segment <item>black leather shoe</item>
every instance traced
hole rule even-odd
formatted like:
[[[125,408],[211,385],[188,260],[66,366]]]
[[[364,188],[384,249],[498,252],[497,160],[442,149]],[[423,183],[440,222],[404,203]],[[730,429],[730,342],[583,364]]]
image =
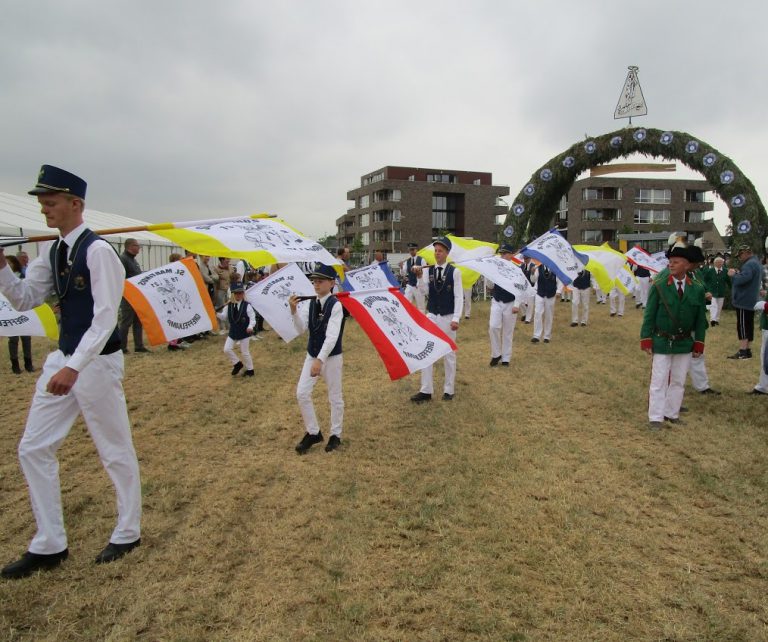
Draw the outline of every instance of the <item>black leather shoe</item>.
[[[509,367],[510,363],[508,362],[503,362],[500,364],[504,367]]]
[[[341,445],[341,441],[339,437],[335,435],[331,435],[325,447],[325,452],[331,452],[336,449]]]
[[[453,400],[454,396],[454,394],[444,393],[442,397],[442,400],[445,401],[449,401]]]
[[[574,327],[578,326],[578,323],[576,322],[572,322],[570,325],[570,327]]]
[[[255,376],[255,372],[252,368],[251,370],[246,370],[243,374],[244,377],[251,377]]]
[[[768,393],[756,389],[752,389],[748,394],[753,395],[768,395]]]
[[[232,376],[236,376],[242,369],[245,365],[241,362],[237,362],[233,367],[232,372],[231,371]]]
[[[497,356],[499,357],[493,357],[490,362],[490,367],[496,367],[499,363],[501,359],[501,356]]]
[[[141,539],[139,538],[133,542],[124,544],[109,543],[97,556],[94,563],[100,564],[109,563],[119,559],[141,544]]]
[[[35,372],[35,368],[32,364],[31,360],[25,360],[24,363],[24,368],[26,372],[30,373]]]
[[[432,395],[427,393],[419,392],[412,396],[411,396],[410,400],[415,403],[421,403],[432,400]]]
[[[37,554],[26,551],[20,559],[4,567],[1,572],[2,577],[8,579],[17,579],[29,576],[39,570],[52,570],[61,564],[68,556],[68,548],[56,554]]]
[[[323,441],[323,437],[321,431],[315,434],[306,433],[295,449],[297,453],[302,454],[306,453],[314,444],[319,443]]]
[[[143,345],[142,347],[136,348],[135,348],[134,352],[137,353],[150,353],[151,351],[145,347]]]
[[[543,342],[546,343],[550,343],[550,339],[544,339]]]
[[[710,395],[721,395],[721,393],[720,392],[710,388],[708,388],[701,391],[700,390],[700,394],[705,395],[709,394]]]
[[[671,424],[684,425],[685,422],[678,418],[675,418],[665,417],[664,420],[669,423]]]
[[[539,343],[540,340],[538,338],[534,337],[531,339],[531,343]]]

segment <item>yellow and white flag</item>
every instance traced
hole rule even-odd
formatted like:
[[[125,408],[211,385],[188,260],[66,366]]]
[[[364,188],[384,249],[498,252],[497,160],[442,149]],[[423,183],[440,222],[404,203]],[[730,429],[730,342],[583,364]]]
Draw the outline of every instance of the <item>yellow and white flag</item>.
[[[255,267],[280,263],[299,262],[318,262],[328,265],[341,265],[340,261],[335,258],[319,243],[303,235],[282,220],[270,218],[265,213],[250,216],[210,220],[155,224],[147,226],[148,230],[179,245],[192,253],[243,259]]]
[[[28,311],[16,311],[5,296],[0,293],[0,336],[46,336],[53,340],[58,340],[59,334],[59,328],[53,311],[48,304],[43,304]]]
[[[199,333],[217,329],[216,315],[208,292],[194,258],[189,257],[140,274],[125,281],[124,296],[139,317],[150,344],[154,346]]]
[[[449,235],[445,237],[451,241],[452,247],[448,255],[448,261],[455,264],[461,275],[463,289],[470,289],[482,274],[460,264],[464,261],[486,257],[493,256],[498,248],[498,244]],[[417,254],[425,259],[429,265],[435,265],[435,258],[433,245],[428,245],[420,250]]]
[[[626,258],[624,254],[613,249],[607,242],[600,246],[584,245],[577,245],[573,246],[576,251],[587,256],[589,260],[586,264],[586,269],[591,273],[599,287],[603,292],[608,293],[614,287],[615,281],[626,261]]]

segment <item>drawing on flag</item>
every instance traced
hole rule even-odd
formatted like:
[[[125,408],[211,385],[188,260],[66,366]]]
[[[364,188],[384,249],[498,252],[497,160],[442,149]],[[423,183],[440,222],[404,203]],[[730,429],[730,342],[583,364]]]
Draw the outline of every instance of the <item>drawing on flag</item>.
[[[391,287],[399,287],[399,283],[393,274],[386,261],[382,261],[377,264],[367,266],[354,270],[345,273],[345,279],[341,286],[347,291],[354,291],[378,289],[387,289]]]
[[[660,251],[658,252],[654,253],[650,256],[657,264],[662,265],[664,270],[668,265],[669,261],[666,255],[666,251]]]
[[[319,262],[329,265],[340,265],[340,261],[336,259],[319,243],[301,234],[283,221],[259,215],[255,216],[213,220],[155,224],[147,227],[149,231],[174,242],[193,253],[243,259],[255,267],[279,263],[298,262]]]
[[[439,327],[405,299],[397,288],[391,288],[387,290],[342,292],[337,295],[339,301],[354,318],[372,342],[383,362],[391,379],[396,380],[429,366],[448,353],[458,349],[456,345]]]
[[[629,66],[627,76],[625,80],[619,100],[615,109],[614,119],[629,118],[631,123],[632,116],[647,115],[647,106],[640,85],[637,72],[640,69],[636,66]]]
[[[520,250],[524,255],[529,256],[543,264],[549,269],[554,272],[563,284],[570,285],[577,275],[586,265],[588,261],[587,257],[580,256],[568,242],[557,230],[553,229],[535,239]]]
[[[521,269],[515,262],[506,260],[498,256],[492,256],[465,261],[462,265],[470,268],[502,288],[515,295],[517,299],[524,298],[531,294],[535,294],[535,290]]]
[[[657,273],[663,270],[666,266],[665,264],[660,262],[642,248],[636,245],[625,253],[625,255],[630,262],[634,264],[647,269],[652,272]]]
[[[636,287],[637,279],[631,271],[628,266],[624,265],[619,271],[615,279],[615,285],[623,294],[627,295],[632,293]]]
[[[183,259],[140,274],[125,281],[124,296],[139,317],[150,344],[154,346],[199,333],[217,329],[216,317],[208,292],[194,258],[188,257]]]
[[[59,334],[58,325],[52,309],[48,304],[43,304],[28,311],[16,311],[6,297],[0,294],[0,336],[46,336],[53,340],[58,340]]]
[[[299,335],[294,326],[288,301],[291,295],[304,296],[315,296],[314,288],[309,280],[297,264],[291,263],[245,290],[245,299],[261,314],[271,327],[286,343],[291,341]],[[307,301],[301,301],[299,305],[307,305]]]

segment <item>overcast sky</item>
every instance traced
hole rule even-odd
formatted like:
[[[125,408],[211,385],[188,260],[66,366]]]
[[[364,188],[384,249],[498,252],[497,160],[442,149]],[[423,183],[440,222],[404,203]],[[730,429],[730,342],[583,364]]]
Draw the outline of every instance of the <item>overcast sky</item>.
[[[765,126],[768,91],[765,70],[768,5],[764,0],[522,1],[318,0],[267,2],[253,0],[209,2],[149,1],[7,0],[0,24],[0,131],[0,191],[23,195],[34,184],[39,165],[47,162],[70,170],[89,181],[88,207],[154,222],[235,216],[265,211],[277,214],[312,237],[335,232],[335,220],[351,206],[345,192],[358,186],[361,175],[387,165],[491,171],[496,184],[509,185],[512,199],[537,167],[586,135],[601,135],[627,124],[612,117],[629,65],[636,65],[650,114],[632,123],[663,129],[687,131],[727,153],[764,196],[768,187]]]

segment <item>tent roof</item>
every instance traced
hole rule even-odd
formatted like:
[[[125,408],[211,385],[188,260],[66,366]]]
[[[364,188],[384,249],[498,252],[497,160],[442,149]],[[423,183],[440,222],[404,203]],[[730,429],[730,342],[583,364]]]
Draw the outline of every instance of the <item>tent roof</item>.
[[[45,225],[37,199],[31,196],[19,196],[0,192],[0,231],[4,234],[30,236],[57,233]],[[147,222],[115,214],[103,212],[87,208],[84,213],[84,219],[90,228],[95,230],[148,225]],[[150,232],[133,232],[129,233],[109,235],[109,239],[114,241],[123,240],[130,237],[150,242],[154,245],[163,245],[174,246],[170,242]]]

